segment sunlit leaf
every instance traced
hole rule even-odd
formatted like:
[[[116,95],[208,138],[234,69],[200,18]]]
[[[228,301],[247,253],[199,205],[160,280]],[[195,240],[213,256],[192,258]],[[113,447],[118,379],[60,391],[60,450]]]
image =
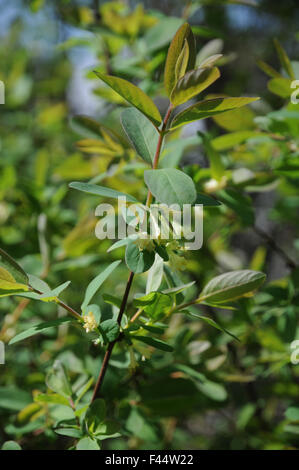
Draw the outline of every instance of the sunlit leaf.
[[[195,62],[195,50],[194,37],[191,29],[189,25],[185,22],[178,30],[173,38],[168,51],[165,68],[164,75],[164,84],[167,95],[170,97],[173,89],[176,83],[176,69],[177,63],[184,46],[185,40],[186,38],[188,45],[188,63],[186,69],[187,70],[193,69]]]
[[[166,169],[154,170],[145,170],[144,175],[145,183],[151,192],[159,202],[164,203],[168,205],[177,204],[181,206],[184,204],[193,204],[196,199],[196,190],[192,179],[186,174],[179,170],[171,168]]]
[[[199,94],[213,83],[220,77],[220,73],[217,67],[207,68],[192,70],[186,73],[184,77],[179,80],[172,91],[170,98],[171,101],[174,106],[177,106],[184,103],[193,97]]]
[[[96,75],[126,100],[140,111],[151,121],[158,127],[161,123],[162,119],[158,109],[151,99],[139,88],[131,83],[121,78],[103,74],[96,71]]]
[[[222,275],[217,276],[206,285],[200,295],[198,302],[206,300],[215,303],[227,302],[243,296],[255,290],[262,285],[265,280],[266,276],[264,273],[250,270],[240,270],[222,274]]]
[[[122,111],[121,119],[123,127],[131,143],[140,157],[145,161],[150,164],[153,162],[158,142],[159,135],[156,129],[137,109],[131,108]]]
[[[176,115],[171,124],[171,130],[194,121],[212,116],[241,107],[259,99],[255,97],[254,98],[248,97],[222,97],[224,98],[209,99],[201,101],[189,107],[180,113]]]

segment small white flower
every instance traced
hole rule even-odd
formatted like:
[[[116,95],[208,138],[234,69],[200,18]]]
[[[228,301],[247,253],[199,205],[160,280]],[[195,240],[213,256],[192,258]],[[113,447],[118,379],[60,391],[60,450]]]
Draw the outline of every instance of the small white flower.
[[[97,327],[97,323],[93,313],[91,311],[86,315],[84,316],[83,321],[84,319],[84,324],[83,326],[86,331],[86,333],[88,333],[96,329]]]

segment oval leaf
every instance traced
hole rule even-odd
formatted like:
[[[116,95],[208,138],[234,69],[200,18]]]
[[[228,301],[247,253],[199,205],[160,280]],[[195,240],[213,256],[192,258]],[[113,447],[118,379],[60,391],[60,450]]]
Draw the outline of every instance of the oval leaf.
[[[131,108],[122,111],[121,117],[122,125],[131,143],[140,157],[148,163],[152,164],[157,146],[159,137],[159,135],[156,129],[137,109]]]
[[[241,107],[259,99],[258,97],[228,97],[226,98],[221,98],[205,100],[199,102],[189,107],[180,113],[176,115],[171,125],[171,130],[194,121],[206,118],[228,111]]]
[[[28,285],[29,284],[29,280],[27,275],[24,271],[6,252],[0,248],[0,268],[1,268],[9,273],[11,277],[11,282],[15,282],[20,284],[24,284]]]
[[[119,197],[126,197],[127,200],[134,203],[138,202],[134,197],[125,193],[120,192],[116,190],[102,186],[97,185],[88,183],[74,182],[73,182],[69,184],[70,188],[74,189],[91,194],[105,197],[117,199]]]
[[[81,306],[82,311],[84,312],[86,308],[97,291],[103,283],[120,263],[121,263],[121,260],[117,260],[111,264],[102,272],[95,278],[91,281],[86,290],[84,300]]]
[[[179,28],[171,42],[168,52],[165,66],[164,77],[164,84],[167,95],[170,96],[174,87],[176,83],[176,71],[177,63],[185,43],[185,39],[187,40],[189,52],[187,70],[193,69],[195,62],[195,43],[193,34],[191,29],[189,25],[186,23]]]
[[[240,270],[236,271],[225,273],[212,279],[205,287],[201,293],[198,302],[208,299],[209,301],[214,303],[227,302],[243,296],[255,290],[264,282],[266,275],[261,272],[249,270]]]
[[[127,246],[125,256],[126,263],[129,269],[133,272],[137,274],[145,272],[150,269],[154,262],[155,258],[155,253],[147,250],[140,250],[138,246],[134,242],[130,242]]]
[[[145,115],[149,120],[153,122],[155,126],[160,126],[162,119],[160,113],[158,109],[154,103],[141,89],[129,82],[123,79],[116,77],[108,75],[103,74],[99,72],[95,71],[96,75],[115,91],[126,100]]]
[[[196,199],[196,190],[192,179],[186,174],[179,170],[171,168],[155,170],[145,170],[144,175],[145,183],[151,192],[159,202],[164,203],[168,205],[177,204],[181,206],[184,204],[193,204]]]
[[[220,77],[220,73],[217,67],[211,68],[200,68],[187,72],[185,76],[180,79],[172,91],[170,99],[173,105],[177,106],[184,103],[201,92],[209,86]]]

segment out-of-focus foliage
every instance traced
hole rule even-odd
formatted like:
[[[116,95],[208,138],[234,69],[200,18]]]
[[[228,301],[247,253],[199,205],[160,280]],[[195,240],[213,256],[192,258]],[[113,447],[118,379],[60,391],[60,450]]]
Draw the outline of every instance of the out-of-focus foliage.
[[[42,302],[27,297],[2,297],[0,304],[0,339],[5,343],[6,365],[0,365],[0,438],[4,448],[47,449],[83,448],[140,449],[285,449],[298,447],[298,396],[299,386],[298,343],[299,284],[298,255],[299,104],[291,104],[292,82],[299,79],[299,64],[280,44],[299,46],[295,35],[273,42],[276,32],[270,26],[263,50],[256,47],[255,35],[250,43],[257,63],[246,69],[246,36],[239,34],[244,51],[229,38],[243,14],[249,23],[256,8],[275,14],[283,26],[290,21],[289,13],[268,2],[236,2],[214,1],[179,2],[172,12],[163,11],[159,2],[146,2],[129,7],[123,2],[85,2],[47,2],[33,0],[22,5],[19,18],[9,23],[9,10],[0,45],[0,77],[6,88],[5,105],[0,105],[0,244],[30,274],[29,285],[46,294]],[[223,204],[204,206],[204,246],[182,258],[173,250],[170,267],[163,273],[157,261],[147,279],[146,273],[136,276],[127,311],[128,316],[142,305],[147,315],[167,311],[169,297],[175,295],[180,305],[195,299],[212,278],[227,271],[246,270],[264,271],[268,280],[254,297],[246,297],[221,306],[216,298],[172,316],[165,323],[148,326],[145,342],[135,341],[129,349],[121,341],[114,350],[102,390],[107,404],[100,400],[88,407],[105,349],[101,344],[91,344],[91,336],[66,317],[57,296],[77,310],[93,301],[88,310],[100,324],[103,344],[116,339],[115,321],[127,279],[127,267],[115,261],[124,257],[123,246],[107,253],[112,241],[95,238],[95,207],[106,198],[68,189],[69,181],[97,184],[131,195],[142,202],[147,196],[142,174],[151,167],[143,141],[133,146],[120,125],[120,113],[128,106],[124,98],[96,78],[93,70],[125,79],[143,89],[164,116],[168,101],[163,86],[163,73],[169,42],[186,19],[191,24],[197,45],[196,67],[214,55],[223,77],[200,97],[209,100],[243,95],[261,96],[261,101],[176,129],[165,138],[159,169],[181,169],[194,180],[197,192]],[[79,425],[84,418],[93,439],[82,436]],[[168,294],[169,287],[187,285],[181,292]],[[114,270],[110,278],[104,275],[112,261]],[[159,289],[159,293],[149,300],[144,296]],[[50,38],[42,40],[44,30]]]

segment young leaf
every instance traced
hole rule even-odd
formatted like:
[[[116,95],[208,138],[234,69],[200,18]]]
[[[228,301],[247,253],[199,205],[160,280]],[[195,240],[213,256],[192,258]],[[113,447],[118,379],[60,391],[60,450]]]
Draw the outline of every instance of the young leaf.
[[[206,285],[200,295],[198,302],[206,300],[213,303],[227,302],[243,296],[255,290],[265,281],[266,275],[261,272],[249,270],[239,270],[236,271],[225,273],[214,278]]]
[[[192,316],[193,317],[198,318],[213,327],[227,334],[238,341],[240,341],[237,337],[224,328],[219,324],[211,318],[209,317],[193,313],[193,312],[188,311],[188,315]]]
[[[68,399],[63,396],[56,393],[52,394],[45,394],[39,393],[38,395],[34,397],[34,401],[38,403],[43,403],[58,404],[71,407],[69,402]]]
[[[184,110],[180,113],[176,115],[171,125],[171,129],[175,129],[181,126],[191,122],[205,118],[241,107],[260,98],[255,97],[253,98],[247,97],[222,97],[224,98],[209,99],[201,101],[191,106]]]
[[[193,204],[196,199],[196,190],[192,179],[186,174],[179,170],[171,168],[166,169],[152,170],[145,170],[144,175],[145,183],[157,200],[168,205],[177,204],[181,206],[184,204]]]
[[[259,60],[258,59],[257,64],[262,71],[266,74],[272,78],[282,78],[282,75],[274,69],[268,64],[261,60]]]
[[[220,77],[220,73],[217,67],[207,68],[192,70],[186,73],[186,75],[179,80],[171,93],[170,100],[174,106],[178,106],[184,103],[204,90],[214,82]]]
[[[86,450],[91,451],[100,450],[100,447],[98,443],[93,439],[89,437],[85,437],[81,439],[80,439],[76,445],[76,450],[83,451],[81,450]]]
[[[115,91],[126,100],[145,115],[155,126],[160,126],[162,119],[160,113],[158,109],[154,103],[141,89],[129,82],[123,79],[116,77],[108,75],[103,74],[99,72],[95,71],[96,75]]]
[[[121,263],[121,260],[117,260],[111,264],[102,272],[94,279],[91,282],[88,286],[86,290],[84,300],[81,306],[82,311],[84,312],[89,304],[91,300],[103,283],[120,263]]]
[[[154,263],[150,269],[148,273],[146,287],[146,294],[148,294],[153,291],[157,291],[159,288],[162,281],[163,275],[163,259],[157,254],[156,253]]]
[[[52,368],[49,372],[46,377],[46,385],[54,392],[67,398],[71,397],[72,393],[71,387],[68,380],[67,374],[65,368],[62,363],[58,360],[56,360]]]
[[[185,38],[183,48],[178,58],[175,69],[175,83],[183,76],[185,75],[187,68],[189,56],[189,48],[187,40]]]
[[[138,202],[134,197],[125,193],[120,192],[116,190],[93,184],[87,183],[77,182],[73,182],[69,184],[69,187],[80,191],[95,195],[111,198],[117,199],[117,198],[122,196],[126,197],[127,200],[134,203]]]
[[[173,347],[161,340],[160,340],[146,336],[131,335],[130,337],[135,340],[142,342],[146,344],[154,347],[157,349],[159,349],[167,352],[171,352],[173,351]]]
[[[138,307],[142,307],[145,313],[151,318],[155,320],[158,320],[165,315],[169,311],[171,307],[173,302],[170,296],[164,293],[157,292],[153,292],[145,296],[134,299],[134,305]]]
[[[200,69],[201,68],[209,68],[215,64],[223,55],[221,54],[215,54],[211,56],[210,56],[203,60],[204,61],[199,64]]]
[[[107,251],[107,253],[108,253],[118,248],[128,245],[131,241],[139,239],[137,234],[133,234],[123,239],[119,240],[112,245],[111,246]]]
[[[176,83],[176,69],[177,63],[185,43],[185,39],[187,40],[189,52],[187,70],[193,69],[195,62],[195,43],[193,34],[191,29],[189,25],[186,23],[179,28],[171,42],[168,52],[165,66],[164,77],[164,84],[167,95],[170,97],[172,91]]]
[[[209,160],[210,166],[211,177],[216,180],[220,181],[225,172],[225,168],[222,162],[220,154],[213,148],[211,144],[209,139],[205,133],[200,133],[198,134],[202,137],[203,143],[203,145]]]
[[[54,430],[56,434],[64,436],[71,437],[76,439],[80,439],[82,436],[82,431],[78,429],[72,428],[60,428]]]
[[[41,323],[30,328],[26,330],[15,336],[10,340],[9,345],[11,345],[28,338],[33,336],[44,332],[51,328],[60,326],[60,325],[65,323],[69,323],[73,320],[69,318],[62,318],[54,320],[47,322]]]
[[[155,127],[136,109],[132,108],[128,108],[122,112],[121,117],[122,125],[131,143],[140,157],[149,164],[152,164],[155,155],[155,151],[158,143],[159,135]]]
[[[290,78],[293,80],[295,79],[295,76],[293,68],[289,58],[285,51],[277,39],[274,39],[274,44],[281,64],[284,69]]]
[[[292,80],[284,77],[280,78],[274,78],[268,81],[267,86],[270,92],[271,92],[283,98],[288,98],[292,93],[292,87],[291,89]]]
[[[97,427],[105,420],[106,414],[106,405],[104,400],[99,398],[92,402],[87,411],[86,414],[85,418],[86,424],[90,432],[95,432]]]
[[[126,246],[125,260],[127,265],[130,270],[137,274],[145,272],[150,269],[154,262],[155,257],[155,253],[152,251],[144,250],[140,250],[138,246],[132,241]]]
[[[21,446],[16,442],[14,441],[7,441],[2,445],[1,450],[6,451],[4,450],[11,451],[22,450]]]
[[[114,341],[118,338],[119,334],[119,325],[116,321],[112,319],[108,319],[99,324],[99,329],[100,331],[105,343],[113,342]]]
[[[1,278],[1,272],[3,276],[4,275],[4,271],[7,271],[10,275],[11,282],[15,282],[15,283],[28,285],[29,281],[28,277],[24,270],[3,250],[0,247],[0,280]]]

